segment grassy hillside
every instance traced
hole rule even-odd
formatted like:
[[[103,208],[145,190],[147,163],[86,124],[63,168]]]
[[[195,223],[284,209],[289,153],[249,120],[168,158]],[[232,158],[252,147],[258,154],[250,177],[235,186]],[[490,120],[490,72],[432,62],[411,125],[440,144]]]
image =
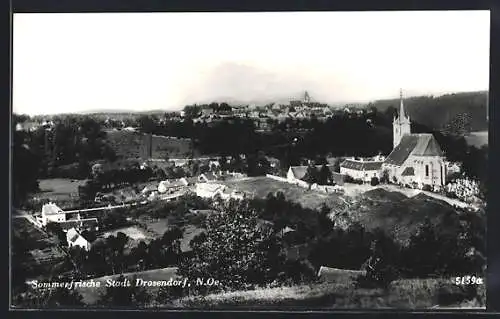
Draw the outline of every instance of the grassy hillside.
[[[354,221],[360,222],[366,229],[371,230],[378,228],[382,229],[402,243],[407,243],[411,235],[415,233],[420,224],[428,217],[434,225],[448,225],[447,223],[455,222],[454,216],[458,216],[454,207],[445,202],[426,195],[422,193],[410,198],[398,192],[391,192],[378,188],[358,196],[355,200],[351,200],[347,209],[339,207],[333,207],[335,219],[340,223],[350,223]],[[443,226],[443,231],[447,228]]]
[[[394,281],[387,290],[379,289],[365,289],[355,287],[354,280],[346,279],[335,282],[323,282],[307,285],[286,286],[274,288],[267,288],[250,291],[240,291],[208,295],[204,297],[187,297],[174,301],[172,307],[201,307],[210,309],[239,307],[257,309],[283,308],[290,309],[385,309],[389,308],[396,309],[427,309],[439,306],[446,307],[485,307],[485,285],[479,287],[479,297],[469,300],[463,297],[463,293],[461,288],[454,286],[451,279],[409,279]]]
[[[405,109],[409,114],[412,120],[431,127],[435,129],[442,129],[449,123],[459,114],[465,113],[469,115],[471,122],[471,130],[474,131],[488,130],[488,125],[486,120],[487,108],[487,91],[481,91],[479,92],[471,92],[451,94],[436,97],[430,96],[410,97],[404,100]],[[377,110],[384,112],[391,106],[397,108],[399,107],[399,99],[391,99],[389,100],[379,100],[372,103]]]
[[[83,302],[90,305],[96,303],[99,299],[101,295],[105,293],[106,289],[106,284],[107,280],[117,280],[121,275],[114,275],[110,276],[106,276],[92,279],[95,282],[100,282],[100,288],[94,287],[82,287],[74,288],[81,294],[83,298]],[[164,268],[132,273],[123,274],[125,278],[132,280],[135,275],[137,279],[138,278],[142,279],[145,281],[167,280],[167,281],[171,278],[176,278],[177,268],[173,267],[168,268]],[[148,293],[154,293],[159,289],[156,287],[148,287]]]

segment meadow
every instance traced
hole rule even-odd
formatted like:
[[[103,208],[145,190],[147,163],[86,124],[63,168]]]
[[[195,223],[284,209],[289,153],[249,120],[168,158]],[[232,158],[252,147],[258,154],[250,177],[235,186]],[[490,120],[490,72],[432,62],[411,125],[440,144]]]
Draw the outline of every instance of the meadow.
[[[192,307],[208,309],[243,309],[247,308],[256,309],[288,309],[292,310],[329,309],[425,309],[445,307],[478,308],[485,307],[485,285],[478,287],[479,296],[469,299],[465,296],[463,288],[454,285],[451,279],[407,279],[397,280],[391,283],[388,289],[375,288],[373,289],[359,288],[355,286],[355,278],[349,277],[338,279],[334,282],[319,282],[311,284],[307,284],[258,289],[249,291],[240,291],[212,294],[206,296],[186,297],[175,300],[171,306],[176,307]]]
[[[331,207],[341,204],[343,202],[337,194],[326,194],[305,189],[296,185],[291,184],[274,180],[267,177],[252,177],[243,180],[225,181],[217,182],[227,186],[231,190],[237,190],[254,196],[260,198],[265,198],[270,193],[282,192],[288,200],[299,203],[304,207],[313,209],[320,208],[324,203]]]
[[[100,287],[79,287],[75,289],[81,294],[83,298],[83,302],[88,305],[95,304],[99,299],[101,295],[105,293],[106,289],[106,284],[107,280],[117,280],[120,276],[119,274],[115,275],[93,278],[92,281],[100,283]],[[142,279],[146,281],[151,280],[168,280],[176,277],[177,267],[169,267],[167,268],[163,268],[131,273],[126,273],[122,275],[132,281],[134,277]],[[148,293],[155,293],[158,288],[156,287],[147,287]]]

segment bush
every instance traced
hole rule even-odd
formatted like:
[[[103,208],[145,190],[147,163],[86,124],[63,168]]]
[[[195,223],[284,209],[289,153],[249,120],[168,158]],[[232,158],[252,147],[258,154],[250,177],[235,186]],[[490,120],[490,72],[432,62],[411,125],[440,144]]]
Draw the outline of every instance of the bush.
[[[437,291],[437,304],[441,306],[455,305],[460,303],[466,300],[471,300],[474,296],[473,290],[474,286],[464,287],[449,284],[447,285],[441,283]],[[472,289],[469,288],[472,287]]]
[[[373,186],[375,186],[379,184],[380,183],[378,178],[377,177],[373,177],[371,180],[370,184]]]
[[[422,188],[423,191],[432,191],[432,189],[431,185],[427,184],[424,184]]]
[[[345,175],[344,180],[345,183],[352,183],[354,182],[354,178],[353,177],[349,175]]]

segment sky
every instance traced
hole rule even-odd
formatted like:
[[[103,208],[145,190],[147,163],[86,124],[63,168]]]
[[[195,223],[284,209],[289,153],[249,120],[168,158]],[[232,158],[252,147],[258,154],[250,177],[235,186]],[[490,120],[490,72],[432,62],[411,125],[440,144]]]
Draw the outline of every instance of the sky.
[[[388,98],[397,98],[401,87],[406,96],[485,90],[489,89],[489,62],[490,18],[489,11],[416,11],[392,12],[173,13],[115,13],[13,14],[13,112],[32,115],[105,110],[180,110],[187,104],[211,102],[257,103],[297,99],[307,90],[313,101],[328,103],[364,102]]]

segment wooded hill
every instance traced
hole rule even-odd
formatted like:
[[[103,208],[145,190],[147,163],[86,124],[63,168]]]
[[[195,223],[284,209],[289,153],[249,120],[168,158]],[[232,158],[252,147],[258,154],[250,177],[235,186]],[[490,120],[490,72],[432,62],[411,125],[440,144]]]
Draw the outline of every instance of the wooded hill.
[[[487,91],[481,91],[477,92],[472,92],[456,93],[439,96],[423,96],[404,98],[405,111],[410,115],[411,120],[425,125],[437,130],[443,130],[450,124],[457,121],[467,120],[470,127],[470,131],[482,131],[488,129],[487,116]],[[382,112],[388,112],[391,107],[399,109],[399,98],[387,100],[379,100],[368,104],[368,108],[373,107]]]

